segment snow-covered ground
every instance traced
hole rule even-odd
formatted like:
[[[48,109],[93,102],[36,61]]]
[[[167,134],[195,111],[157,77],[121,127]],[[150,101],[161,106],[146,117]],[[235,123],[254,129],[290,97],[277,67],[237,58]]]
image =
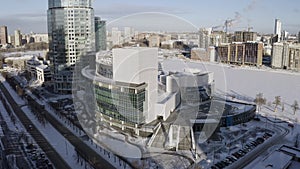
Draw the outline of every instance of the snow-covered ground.
[[[5,57],[8,57],[13,56],[18,54],[22,56],[27,56],[25,55],[29,56],[28,55],[32,57],[32,55],[39,56],[45,56],[47,52],[48,51],[42,50],[40,51],[34,51],[18,52],[13,52],[3,53]]]
[[[19,106],[22,105],[26,104],[25,103],[25,101],[20,98],[17,94],[11,87],[2,75],[0,75],[0,80],[6,88],[8,91],[12,96],[16,102]]]
[[[15,121],[12,120],[10,116],[2,102],[0,102],[0,105],[1,115],[7,126],[9,130],[19,134],[22,133],[24,133],[27,137],[28,135],[28,142],[33,143],[36,145],[37,145],[31,136],[27,133],[25,128],[17,118],[16,119]],[[31,161],[25,158],[30,165],[33,166],[34,166],[33,161]],[[0,125],[0,130],[2,130],[1,127]],[[10,109],[12,108],[9,105]],[[24,141],[23,139],[23,143],[25,143]],[[15,115],[14,116],[15,118]],[[3,135],[3,132],[2,133]]]
[[[76,153],[72,144],[67,141],[52,125],[48,124],[47,122],[45,126],[44,126],[36,119],[33,113],[29,110],[27,106],[26,107],[22,107],[22,109],[38,129],[54,148],[66,161],[72,168],[83,168],[86,166],[84,165],[77,164]],[[102,151],[102,148],[100,148],[88,140],[84,142],[93,149],[106,160],[110,162],[111,164],[117,168],[124,168],[124,164],[126,169],[130,168],[131,167],[116,156],[111,153],[107,155],[107,151]],[[46,105],[46,110],[52,114],[55,118],[63,124],[71,131],[76,135],[77,135],[78,137],[83,136],[75,130],[72,125],[65,123],[66,119],[62,119],[58,118],[53,109],[45,102],[41,100],[38,100]],[[6,81],[4,77],[0,75],[0,80],[8,90],[14,99],[20,106],[25,105],[25,101],[17,95],[17,94]],[[71,97],[69,96],[70,95],[66,96],[58,97],[60,98]],[[91,167],[87,165],[89,169]]]
[[[90,148],[94,149],[96,153],[98,153],[101,157],[107,161],[112,165],[117,168],[124,168],[124,165],[126,165],[125,169],[130,169],[131,167],[122,160],[118,158],[118,157],[106,150],[104,151],[102,147],[101,148],[97,145],[93,143],[89,140],[84,140],[85,144],[89,146]],[[73,134],[79,137],[85,136],[83,134],[83,132],[79,132],[78,133],[79,129],[76,130],[72,124],[64,117],[59,118],[54,109],[44,100],[40,100],[45,106],[45,108],[49,113],[53,115],[53,117],[57,120],[63,125],[69,129]],[[32,94],[28,91],[27,92],[28,94]],[[72,148],[74,147],[70,144]],[[51,142],[51,140],[48,141]],[[48,139],[46,136],[45,137]],[[35,97],[34,95],[33,97]],[[77,165],[79,165],[78,163]]]
[[[80,169],[93,168],[86,163],[87,166],[83,165],[82,166],[77,162],[77,158],[74,146],[66,139],[65,139],[63,135],[56,130],[51,124],[47,123],[44,125],[40,123],[31,111],[26,105],[25,107],[21,108],[36,127],[48,141],[52,146],[59,154],[68,164],[72,169]]]
[[[91,168],[88,163],[84,163],[84,165],[79,165],[81,164],[77,162],[77,158],[75,150],[72,144],[67,141],[53,126],[48,123],[44,125],[39,122],[34,115],[29,109],[26,105],[22,109],[25,113],[27,116],[41,133],[49,142],[57,152],[67,163],[71,168],[78,169],[87,169]],[[5,80],[1,75],[0,77],[1,81],[8,90],[16,102],[20,105],[24,105],[25,101],[21,99]],[[14,130],[25,131],[25,129],[23,125],[18,121],[15,125],[11,123],[9,119],[7,119],[8,124],[9,128],[11,128]],[[3,118],[7,118],[6,112],[2,111],[1,103],[1,106],[0,104],[1,114],[5,117]]]

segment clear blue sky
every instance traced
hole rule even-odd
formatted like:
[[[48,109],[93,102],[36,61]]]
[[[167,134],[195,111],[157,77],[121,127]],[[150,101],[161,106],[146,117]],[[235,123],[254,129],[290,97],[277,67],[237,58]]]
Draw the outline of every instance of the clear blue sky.
[[[273,33],[275,18],[279,18],[282,22],[282,29],[292,33],[300,31],[300,0],[209,0],[205,1],[201,0],[129,0],[94,0],[93,6],[95,10],[95,14],[105,19],[110,22],[123,16],[141,12],[161,12],[171,14],[185,19],[198,27],[208,27],[217,26],[223,24],[226,19],[232,19],[236,18],[238,20],[234,24],[232,29],[245,29],[248,25],[254,28],[254,31],[266,33]],[[20,28],[22,32],[27,33],[31,31],[43,33],[47,33],[47,21],[46,14],[48,6],[48,0],[8,0],[0,6],[0,25],[7,25],[11,34],[14,30]]]

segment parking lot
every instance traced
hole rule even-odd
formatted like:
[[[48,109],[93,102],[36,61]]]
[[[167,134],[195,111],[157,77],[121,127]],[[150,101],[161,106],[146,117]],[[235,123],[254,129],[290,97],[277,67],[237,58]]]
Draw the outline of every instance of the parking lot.
[[[226,167],[229,166],[235,162],[239,159],[243,157],[248,153],[254,149],[259,145],[263,143],[268,139],[274,135],[268,132],[265,132],[262,137],[258,137],[254,140],[246,143],[242,148],[236,151],[230,155],[229,155],[224,159],[218,162],[211,166],[211,169],[221,169]]]

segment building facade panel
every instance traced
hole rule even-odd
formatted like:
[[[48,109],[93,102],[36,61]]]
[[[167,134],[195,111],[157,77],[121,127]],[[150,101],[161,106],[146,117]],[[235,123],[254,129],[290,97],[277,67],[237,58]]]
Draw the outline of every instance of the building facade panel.
[[[127,86],[120,86],[109,84],[103,84],[100,86],[95,84],[94,88],[95,90],[96,99],[99,112],[106,116],[111,118],[119,122],[123,122],[134,125],[137,124],[139,125],[145,123],[145,113],[147,110],[146,89],[144,88],[140,89],[134,88]]]

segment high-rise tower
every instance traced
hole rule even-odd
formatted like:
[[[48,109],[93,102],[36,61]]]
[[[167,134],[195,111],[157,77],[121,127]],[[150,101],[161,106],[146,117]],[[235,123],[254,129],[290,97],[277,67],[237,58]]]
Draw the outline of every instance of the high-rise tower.
[[[89,56],[87,53],[95,51],[95,38],[94,15],[94,11],[92,7],[92,0],[48,0],[48,24],[49,46],[49,54],[50,58],[53,77],[54,91],[63,94],[70,94],[72,91],[72,81],[76,79],[73,78],[73,74],[76,62],[84,59]]]
[[[21,43],[22,39],[22,36],[20,30],[15,30],[14,35],[15,43],[15,47],[19,47],[22,46],[22,41]]]
[[[282,24],[280,20],[279,19],[275,19],[275,25],[274,34],[277,35],[278,35],[278,43],[281,39],[281,33],[282,29],[281,31]]]
[[[209,47],[210,41],[210,35],[212,30],[210,29],[201,28],[199,31],[199,48],[202,48],[207,49]]]
[[[1,26],[0,29],[0,44],[3,44],[4,45],[8,43],[8,39],[7,26]]]

